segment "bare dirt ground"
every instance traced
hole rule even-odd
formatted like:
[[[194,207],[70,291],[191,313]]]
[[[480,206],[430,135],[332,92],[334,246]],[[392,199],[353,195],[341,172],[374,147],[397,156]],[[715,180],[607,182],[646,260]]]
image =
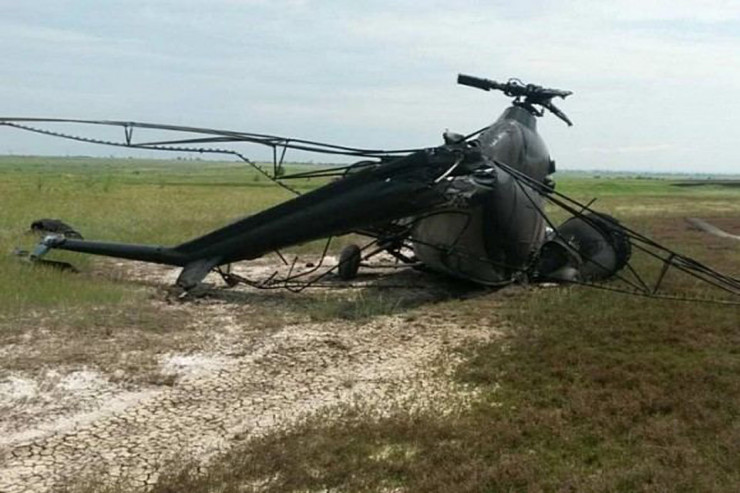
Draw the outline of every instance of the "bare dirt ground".
[[[275,294],[241,286],[222,295],[175,303],[154,296],[145,301],[166,310],[185,312],[189,324],[197,326],[198,340],[181,352],[156,352],[163,384],[132,381],[87,365],[48,367],[35,372],[11,371],[0,382],[0,492],[49,491],[81,476],[92,475],[113,482],[122,477],[142,492],[156,480],[163,465],[175,460],[205,461],[237,442],[287,426],[309,415],[347,405],[370,407],[377,412],[435,405],[435,409],[446,410],[440,402],[459,403],[466,393],[452,385],[447,377],[457,360],[455,348],[467,341],[496,337],[496,332],[488,327],[465,326],[424,313],[424,305],[401,313],[353,319],[327,317],[326,322],[307,319],[266,323],[258,316],[245,316],[244,306],[269,302],[278,315],[307,294]],[[161,292],[176,279],[177,270],[134,263],[117,263],[121,277],[155,285]],[[262,275],[274,265],[254,263],[237,271],[245,275]],[[36,341],[26,340],[25,347],[0,348],[0,354],[28,350]],[[403,291],[404,297],[428,296],[422,289],[410,288]],[[330,296],[352,296],[353,289],[337,289]]]

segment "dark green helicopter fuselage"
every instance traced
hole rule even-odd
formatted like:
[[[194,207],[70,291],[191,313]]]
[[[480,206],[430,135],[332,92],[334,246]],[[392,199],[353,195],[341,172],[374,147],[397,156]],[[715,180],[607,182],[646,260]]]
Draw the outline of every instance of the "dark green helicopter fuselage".
[[[40,243],[39,255],[52,248],[159,263],[184,267],[177,284],[185,288],[192,288],[215,267],[243,260],[254,259],[272,251],[320,238],[352,232],[379,231],[391,224],[408,224],[416,257],[432,270],[482,283],[493,284],[509,282],[514,272],[522,268],[542,241],[544,230],[536,208],[541,205],[541,198],[491,164],[495,159],[539,180],[544,179],[551,166],[546,147],[536,131],[536,119],[524,109],[512,106],[473,143],[464,142],[428,149],[360,170],[319,188],[174,247],[137,245],[81,240],[52,236]],[[455,195],[456,186],[465,189],[474,200],[460,202]],[[454,169],[448,178],[444,175]]]
[[[485,180],[473,178],[478,184],[487,185],[488,189],[480,192],[475,204],[448,208],[445,213],[436,214],[419,222],[414,230],[415,252],[424,264],[440,272],[486,284],[501,284],[510,282],[516,272],[524,270],[544,241],[545,229],[542,212],[543,196],[494,165]],[[526,110],[517,106],[510,106],[492,125],[482,132],[477,142],[481,153],[491,162],[502,163],[542,183],[555,170],[544,141],[537,132],[535,117]],[[471,178],[461,176],[454,179],[462,182]]]

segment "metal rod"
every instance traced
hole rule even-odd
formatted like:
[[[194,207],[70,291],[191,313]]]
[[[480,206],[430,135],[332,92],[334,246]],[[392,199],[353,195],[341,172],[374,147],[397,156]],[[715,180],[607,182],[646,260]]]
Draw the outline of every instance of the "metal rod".
[[[674,255],[670,255],[668,259],[664,261],[662,269],[652,290],[652,294],[656,294],[665,275],[668,270],[671,266]]]

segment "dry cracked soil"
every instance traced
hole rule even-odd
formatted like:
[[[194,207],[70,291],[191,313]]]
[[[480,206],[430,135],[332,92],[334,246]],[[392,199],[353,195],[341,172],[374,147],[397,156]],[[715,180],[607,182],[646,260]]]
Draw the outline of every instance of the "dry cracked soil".
[[[308,318],[262,327],[258,320],[233,310],[233,297],[244,295],[243,303],[259,303],[263,292],[239,286],[227,297],[211,297],[177,303],[203,335],[197,344],[180,353],[169,352],[159,355],[159,372],[171,378],[167,385],[143,382],[127,383],[94,366],[80,365],[73,368],[47,368],[39,372],[8,371],[0,384],[0,492],[48,492],[74,478],[94,474],[105,481],[130,480],[133,491],[144,491],[155,482],[163,466],[174,460],[194,460],[205,463],[234,444],[285,427],[318,411],[328,413],[344,405],[362,406],[381,413],[393,410],[434,406],[444,413],[443,403],[464,398],[465,392],[450,382],[449,373],[459,359],[457,345],[496,336],[492,329],[465,325],[426,313],[423,304],[404,312],[353,319],[333,318],[321,322]],[[178,273],[174,270],[134,263],[115,263],[124,277],[157,286],[162,292]],[[268,272],[273,266],[253,263],[239,272],[248,276]],[[425,297],[424,290],[415,287],[404,290],[404,296]],[[282,296],[283,303],[295,303],[304,293]],[[351,288],[333,290],[331,296],[341,296]],[[165,305],[165,301],[153,297],[145,302]]]

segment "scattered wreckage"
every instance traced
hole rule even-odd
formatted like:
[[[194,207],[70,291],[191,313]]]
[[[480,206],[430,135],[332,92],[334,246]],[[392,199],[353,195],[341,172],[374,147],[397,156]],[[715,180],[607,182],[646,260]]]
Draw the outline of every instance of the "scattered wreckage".
[[[64,250],[182,267],[176,284],[186,292],[196,287],[211,271],[218,272],[229,286],[241,283],[260,288],[303,289],[334,273],[344,280],[353,280],[363,262],[383,251],[393,256],[399,263],[488,286],[500,286],[519,281],[540,281],[584,284],[631,294],[675,299],[683,296],[660,291],[667,270],[679,270],[732,296],[714,301],[734,304],[740,292],[740,281],[682,255],[629,228],[613,218],[556,191],[552,177],[556,167],[537,129],[537,118],[549,112],[570,126],[572,121],[552,103],[555,98],[566,98],[572,92],[523,83],[515,78],[505,83],[459,74],[458,83],[487,91],[499,91],[513,100],[494,123],[468,135],[445,132],[443,145],[422,149],[386,150],[361,149],[300,139],[234,131],[133,122],[36,118],[0,118],[0,125],[78,141],[137,149],[230,155],[239,158],[281,186],[296,193],[296,197],[176,246],[155,246],[87,240],[66,225],[52,229],[28,255],[31,262],[44,262],[49,251]],[[338,263],[316,275],[324,261],[308,272],[272,276],[259,280],[243,278],[228,269],[232,263],[252,260],[294,245],[351,233],[370,238],[364,246],[350,245],[343,250]],[[363,159],[351,165],[286,174],[282,166],[288,149],[333,155],[351,156]],[[114,141],[78,136],[50,129],[62,124],[123,128],[123,140]],[[216,145],[259,144],[273,149],[272,171],[264,169],[233,148],[206,147]],[[649,280],[629,262],[634,251],[641,251],[663,264],[656,279]],[[289,185],[291,179],[334,177],[333,181],[302,195]],[[545,213],[546,202],[568,212],[571,217],[557,226]],[[166,140],[134,139],[151,131],[174,135]]]

